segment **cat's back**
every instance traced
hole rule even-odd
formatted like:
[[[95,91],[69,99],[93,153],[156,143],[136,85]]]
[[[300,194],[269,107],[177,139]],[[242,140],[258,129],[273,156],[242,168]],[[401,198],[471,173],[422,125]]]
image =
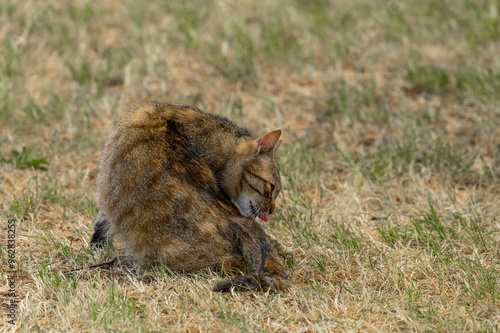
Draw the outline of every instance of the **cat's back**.
[[[137,171],[143,173],[151,172],[162,167],[167,156],[170,165],[174,166],[175,162],[186,162],[190,159],[199,159],[188,139],[186,132],[186,127],[192,127],[189,123],[195,121],[199,118],[205,118],[206,114],[200,110],[188,106],[165,104],[167,103],[148,102],[135,107],[120,121],[105,145],[100,169],[105,172],[120,165],[127,168],[120,176],[135,175],[134,168],[141,167]]]
[[[98,202],[112,220],[119,220],[131,209],[150,202],[188,195],[188,189],[195,189],[211,197],[217,196],[218,188],[213,173],[199,154],[192,147],[183,132],[181,119],[198,118],[202,112],[194,108],[158,103],[146,103],[135,108],[119,123],[116,129],[107,142],[104,149],[98,176],[97,186]]]
[[[170,140],[173,145],[180,139],[184,140],[187,144],[203,158],[213,172],[220,171],[236,149],[237,145],[243,141],[251,139],[251,135],[246,128],[242,127],[223,117],[210,114],[191,106],[177,105],[155,102],[148,102],[133,108],[118,125],[114,135],[108,142],[107,148],[118,148],[127,153],[135,147],[137,143],[154,139],[161,141]],[[164,135],[168,130],[168,135]]]
[[[129,111],[118,125],[115,132],[115,136],[121,132],[126,131],[129,136],[126,140],[133,140],[137,138],[132,135],[138,135],[137,139],[141,139],[153,135],[163,135],[164,131],[168,128],[178,135],[184,134],[182,130],[190,123],[194,123],[201,125],[206,122],[209,115],[196,108],[188,106],[154,102],[148,102],[137,106]]]
[[[228,223],[221,215],[228,217],[236,213],[237,209],[230,203],[220,202],[220,191],[213,173],[203,158],[191,145],[182,128],[186,119],[199,117],[201,112],[193,108],[154,103],[149,103],[140,106],[131,111],[121,122],[106,144],[101,161],[97,185],[98,203],[103,214],[107,217],[110,233],[116,236],[137,259],[168,262],[172,268],[187,271],[196,270],[218,262],[232,246],[217,230]],[[209,244],[217,245],[205,259],[196,257],[192,251],[198,251]]]

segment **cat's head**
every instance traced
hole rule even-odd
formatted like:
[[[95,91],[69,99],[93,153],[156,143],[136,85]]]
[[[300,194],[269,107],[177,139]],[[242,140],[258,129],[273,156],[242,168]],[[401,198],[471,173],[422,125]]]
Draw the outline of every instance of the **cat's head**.
[[[267,222],[267,215],[272,214],[275,209],[275,201],[281,190],[281,181],[277,163],[274,155],[281,143],[279,139],[281,134],[281,130],[276,130],[254,140],[249,140],[242,143],[238,146],[235,157],[229,167],[225,189],[232,199],[238,205],[241,215],[251,218],[258,217]]]

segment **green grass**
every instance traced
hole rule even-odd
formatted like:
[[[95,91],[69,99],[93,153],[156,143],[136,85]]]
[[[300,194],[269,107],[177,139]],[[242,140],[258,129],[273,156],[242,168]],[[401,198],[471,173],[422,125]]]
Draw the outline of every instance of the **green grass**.
[[[455,93],[462,97],[464,96],[464,91],[466,92],[465,96],[473,96],[479,100],[484,100],[489,98],[496,99],[495,91],[497,91],[500,83],[500,73],[494,72],[490,69],[484,69],[478,70],[473,68],[467,67],[457,72],[435,67],[428,68],[408,68],[407,72],[405,76],[407,81],[410,82],[420,89],[426,89],[431,92],[442,93]]]
[[[46,169],[47,162],[46,157],[40,158],[33,158],[31,149],[24,147],[23,146],[21,151],[13,150],[12,153],[12,158],[8,159],[2,159],[1,162],[6,163],[12,163],[16,169],[24,169],[28,168],[41,169],[43,170]]]
[[[33,193],[24,193],[20,196],[14,196],[13,200],[9,204],[9,210],[11,215],[9,216],[21,217],[31,212],[33,212],[36,206],[35,198]]]
[[[367,152],[363,152],[363,155],[355,154],[351,157],[343,155],[345,162],[353,168],[360,170],[363,175],[372,180],[385,181],[389,178],[396,176],[400,177],[409,173],[415,173],[428,172],[429,170],[447,175],[456,182],[479,182],[481,177],[470,170],[477,157],[466,150],[453,149],[449,143],[443,143],[443,139],[439,138],[430,142],[424,142],[425,138],[409,136],[403,143],[394,143],[380,144],[374,149]]]

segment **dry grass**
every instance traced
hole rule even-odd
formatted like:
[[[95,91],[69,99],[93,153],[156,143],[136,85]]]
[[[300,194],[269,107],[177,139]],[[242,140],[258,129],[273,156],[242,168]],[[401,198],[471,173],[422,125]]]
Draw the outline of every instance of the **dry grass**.
[[[498,331],[500,322],[500,65],[500,4],[496,1],[393,2],[379,1],[193,1],[183,4],[144,4],[139,1],[105,1],[1,2],[0,7],[0,179],[2,223],[13,217],[17,223],[18,307],[16,327],[23,331],[319,331]],[[297,261],[287,266],[294,287],[287,293],[216,294],[210,291],[219,276],[211,271],[194,276],[172,275],[164,268],[143,268],[114,250],[92,252],[87,248],[96,214],[94,184],[101,148],[113,125],[129,105],[146,99],[190,104],[230,118],[259,134],[279,127],[285,130],[284,143],[279,155],[285,189],[267,229],[295,250]],[[8,302],[6,233],[2,231],[0,297],[3,304]],[[97,268],[91,266],[117,258],[117,263]],[[12,330],[5,316],[3,330]]]

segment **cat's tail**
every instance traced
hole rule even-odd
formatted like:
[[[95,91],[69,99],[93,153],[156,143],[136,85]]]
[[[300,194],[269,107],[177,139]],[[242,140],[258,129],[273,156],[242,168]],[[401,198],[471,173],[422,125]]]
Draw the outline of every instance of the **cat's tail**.
[[[255,276],[249,275],[238,276],[217,282],[214,291],[221,292],[227,292],[233,289],[242,290],[267,291],[284,291],[288,289],[290,285],[284,266],[279,259],[275,249],[270,243],[266,233],[256,221],[245,219],[238,219],[233,221],[230,229],[234,230],[233,238],[237,240],[238,247],[246,262],[250,264],[255,270]]]
[[[109,224],[106,217],[104,213],[100,211],[96,222],[94,228],[94,233],[92,237],[90,242],[90,246],[94,248],[103,248],[106,244],[111,242],[113,238],[108,235]]]

